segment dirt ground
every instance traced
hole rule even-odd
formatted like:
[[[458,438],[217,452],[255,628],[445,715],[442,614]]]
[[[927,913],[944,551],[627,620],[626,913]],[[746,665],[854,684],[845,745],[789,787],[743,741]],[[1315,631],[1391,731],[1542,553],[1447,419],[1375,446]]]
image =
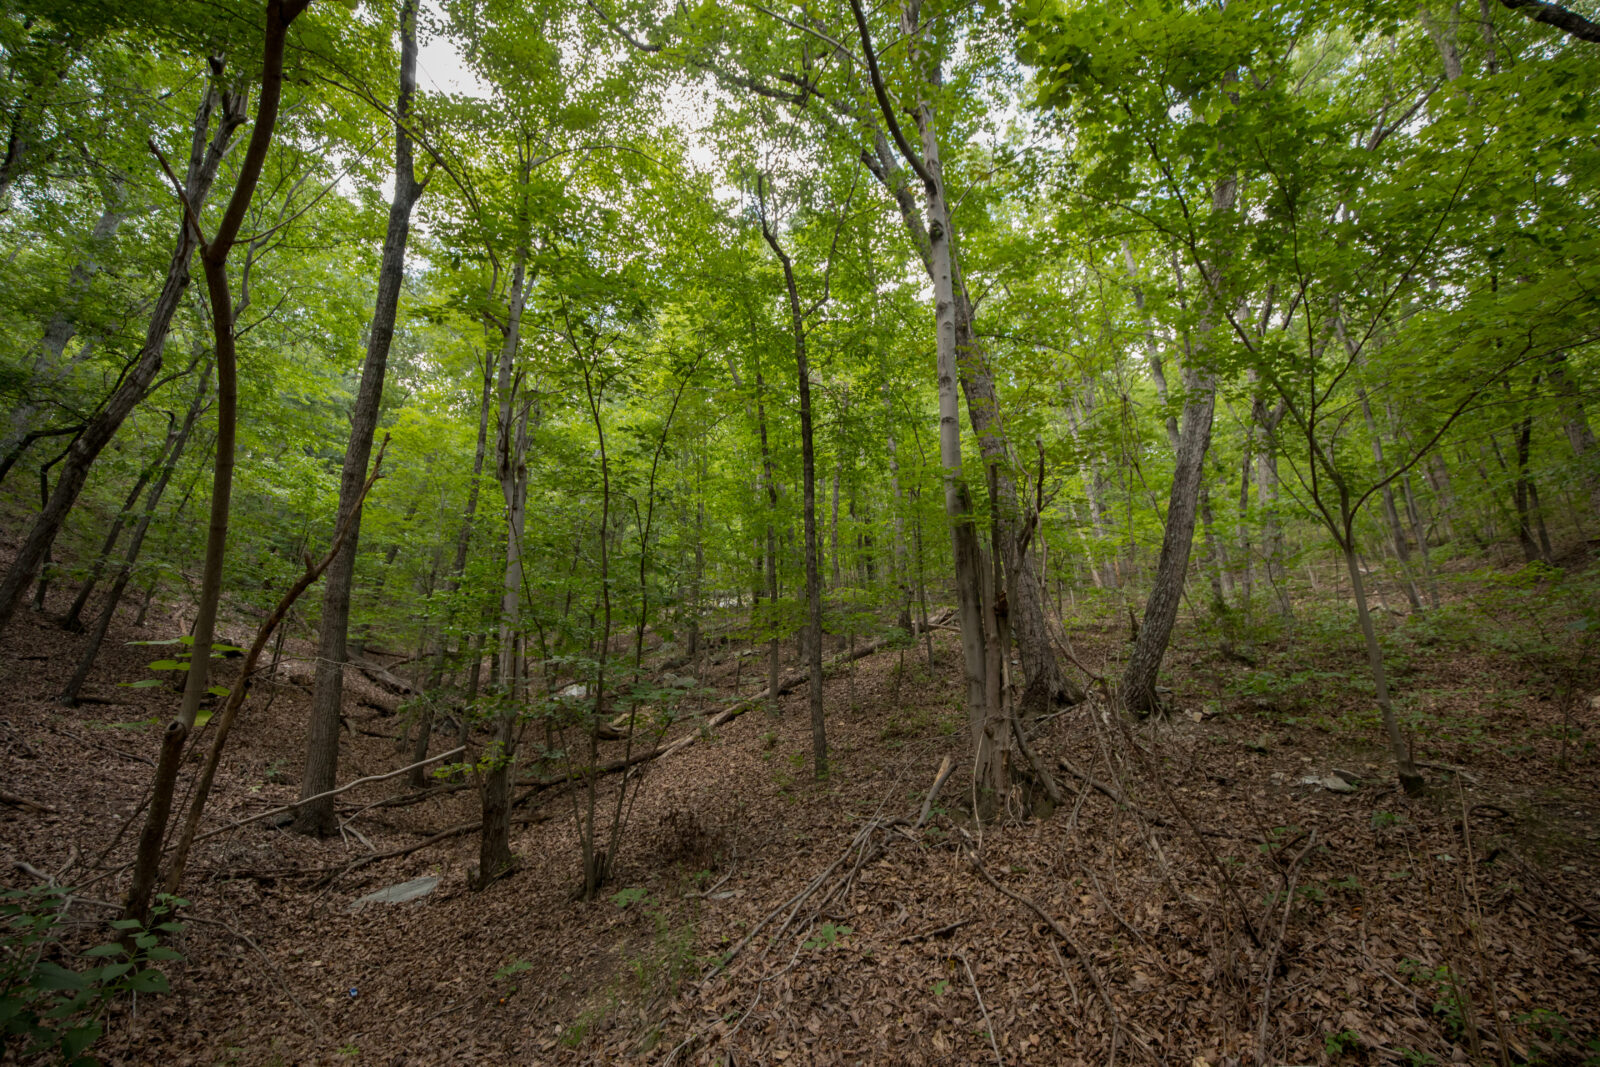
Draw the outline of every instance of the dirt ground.
[[[699,686],[667,740],[698,732],[696,743],[636,769],[616,877],[598,901],[574,899],[580,866],[572,787],[540,789],[516,808],[516,872],[478,893],[467,888],[478,840],[465,832],[380,862],[360,862],[477,818],[474,791],[435,792],[408,806],[366,807],[407,790],[391,779],[340,796],[347,832],[318,842],[258,822],[198,844],[183,893],[191,902],[169,994],[114,1004],[96,1054],[113,1064],[785,1063],[858,1064],[1600,1063],[1600,714],[1593,671],[1573,693],[1559,692],[1514,655],[1434,634],[1409,642],[1396,686],[1409,695],[1431,793],[1413,801],[1396,790],[1356,676],[1363,661],[1354,635],[1332,626],[1319,638],[1232,644],[1195,625],[1179,631],[1165,671],[1175,715],[1125,724],[1096,699],[1040,722],[1032,743],[1060,789],[1054,814],[974,825],[955,634],[936,630],[930,669],[923,646],[882,652],[829,672],[825,701],[832,774],[813,780],[804,689],[708,731],[704,717],[757,686],[758,660],[730,644],[693,668]],[[124,643],[171,635],[173,617],[115,629],[82,707],[54,703],[83,639],[25,611],[0,644],[0,854],[7,886],[35,883],[19,862],[77,888],[76,918],[97,921],[119,897],[171,692],[115,684],[146,676],[150,650]],[[206,818],[215,827],[294,800],[309,702],[304,662],[257,690],[239,721]],[[341,782],[397,768],[395,698],[358,675],[348,681]],[[1103,627],[1070,625],[1075,657],[1093,674],[1111,674],[1126,648],[1126,618]],[[415,903],[352,907],[364,893],[431,874],[439,888]],[[919,828],[922,804],[946,756],[957,764]],[[620,781],[612,774],[599,791],[603,811]],[[86,921],[81,946],[105,939]]]

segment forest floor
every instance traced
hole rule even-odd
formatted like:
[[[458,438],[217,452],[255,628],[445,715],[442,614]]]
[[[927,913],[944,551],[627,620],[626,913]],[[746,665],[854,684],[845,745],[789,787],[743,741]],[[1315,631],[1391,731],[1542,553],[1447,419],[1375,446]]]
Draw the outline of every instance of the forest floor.
[[[1125,726],[1095,701],[1042,722],[1034,743],[1065,795],[1054,815],[977,828],[968,817],[970,776],[958,765],[921,829],[913,825],[943,759],[968,753],[954,633],[935,631],[931,670],[923,646],[879,653],[829,673],[825,704],[832,773],[813,780],[804,688],[710,731],[691,713],[671,733],[702,730],[699,742],[641,767],[614,881],[595,902],[573,899],[580,868],[572,789],[544,789],[516,810],[517,871],[477,893],[467,888],[477,835],[452,835],[410,854],[345,870],[363,856],[411,845],[478,816],[471,789],[351,814],[404,788],[391,779],[340,796],[351,832],[321,842],[256,823],[199,844],[183,892],[191,902],[169,994],[113,1004],[96,1054],[113,1064],[952,1063],[1596,1063],[1600,1046],[1600,672],[1482,639],[1513,620],[1460,610],[1386,622],[1386,639],[1431,792],[1409,800],[1393,786],[1347,611],[1331,603],[1303,608],[1293,633],[1220,637],[1214,625],[1181,626],[1166,664],[1175,715]],[[150,651],[124,642],[170,636],[175,618],[114,630],[90,691],[102,701],[68,709],[53,702],[83,639],[24,611],[0,648],[1,859],[7,886],[33,884],[21,863],[58,876],[87,900],[116,901],[172,692],[115,685],[146,676]],[[294,800],[309,700],[303,660],[282,686],[261,685],[237,726],[206,820],[214,827]],[[397,768],[395,699],[351,672],[340,781]],[[696,668],[701,715],[757,686],[758,660],[723,645]],[[1126,612],[1109,606],[1102,626],[1068,622],[1077,659],[1095,673],[1113,673],[1127,646]],[[414,903],[352,907],[364,893],[428,874],[443,882]],[[105,939],[88,923],[67,950]],[[616,796],[614,774],[600,788],[601,809]]]

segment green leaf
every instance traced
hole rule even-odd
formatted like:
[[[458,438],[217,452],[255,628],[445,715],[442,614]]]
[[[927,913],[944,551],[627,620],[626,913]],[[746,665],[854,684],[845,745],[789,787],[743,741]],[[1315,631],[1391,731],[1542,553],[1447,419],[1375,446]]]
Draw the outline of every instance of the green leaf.
[[[213,685],[208,687],[207,692],[212,695],[216,696],[220,698],[225,698],[229,695],[230,691],[229,687],[220,685]]]
[[[84,954],[87,957],[117,957],[122,955],[124,951],[123,946],[117,943],[106,943],[87,950]]]
[[[139,681],[118,683],[120,687],[137,688],[150,688],[163,684],[160,679],[144,679]]]
[[[84,990],[88,984],[82,975],[47,961],[41,961],[36,965],[33,980],[36,987],[43,990]]]
[[[154,968],[148,968],[133,975],[128,987],[134,992],[151,993],[165,993],[170,991],[170,985],[165,975],[160,971]]]
[[[175,660],[165,659],[152,662],[147,665],[148,669],[162,671],[175,671],[188,669],[188,664]]]
[[[61,1038],[61,1050],[63,1058],[70,1060],[75,1058],[98,1039],[103,1031],[99,1023],[92,1022],[68,1030]]]

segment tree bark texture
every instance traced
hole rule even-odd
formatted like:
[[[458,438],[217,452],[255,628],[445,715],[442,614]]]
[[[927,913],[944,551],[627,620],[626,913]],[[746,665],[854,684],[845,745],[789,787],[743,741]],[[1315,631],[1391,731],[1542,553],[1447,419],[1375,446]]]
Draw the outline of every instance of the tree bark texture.
[[[177,718],[168,725],[124,911],[127,918],[143,921],[148,914],[183,746],[194,726],[199,706],[206,691],[214,623],[220,595],[232,478],[237,392],[233,299],[226,265],[258,183],[273,136],[281,100],[284,50],[290,26],[311,0],[268,0],[265,20],[263,69],[255,123],[228,204],[209,242],[199,232],[199,215],[186,203],[187,225],[201,254],[208,291],[218,377],[216,441],[212,501],[198,607],[185,690]]]
[[[416,80],[416,0],[403,0],[400,12],[401,64],[395,128],[395,184],[383,247],[376,298],[358,393],[351,414],[351,430],[341,471],[338,523],[350,522],[349,531],[327,572],[319,627],[317,661],[301,791],[303,799],[326,794],[336,784],[344,667],[348,656],[347,643],[351,592],[359,547],[361,495],[378,420],[388,356],[396,324],[412,210],[423,188],[415,178],[408,121]],[[293,826],[299,832],[322,836],[334,831],[334,798],[325,796],[298,809]]]
[[[814,774],[819,780],[827,776],[827,749],[823,706],[821,588],[819,558],[819,534],[817,526],[815,456],[805,322],[791,261],[780,245],[767,220],[762,217],[763,236],[779,260],[785,276],[797,370],[802,446],[803,509],[807,613],[807,633],[806,650],[809,672],[808,702],[812,729]],[[837,533],[838,476],[836,469],[834,480],[834,563],[836,584],[838,580]]]

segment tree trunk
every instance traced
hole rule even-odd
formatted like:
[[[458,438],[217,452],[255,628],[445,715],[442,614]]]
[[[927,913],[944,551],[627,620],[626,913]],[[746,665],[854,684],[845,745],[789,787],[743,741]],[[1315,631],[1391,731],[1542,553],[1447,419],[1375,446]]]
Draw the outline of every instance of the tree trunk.
[[[809,706],[812,730],[814,774],[819,781],[827,776],[827,752],[823,703],[821,595],[818,534],[816,516],[815,457],[805,322],[791,261],[780,245],[763,214],[762,224],[763,236],[781,263],[784,272],[797,370],[802,447],[803,507],[807,613],[807,635],[806,650],[809,663]],[[837,526],[838,502],[838,475],[836,467],[834,479],[834,582],[838,583]]]
[[[1261,516],[1263,546],[1268,580],[1273,589],[1279,613],[1285,620],[1294,617],[1287,584],[1286,551],[1285,540],[1278,507],[1278,480],[1276,448],[1270,435],[1276,428],[1275,421],[1272,430],[1256,456],[1257,498]]]
[[[211,363],[207,359],[200,369],[196,392],[182,422],[170,439],[163,462],[145,500],[144,506],[124,551],[124,555],[74,672],[58,699],[67,706],[74,706],[91,670],[130,578],[158,505],[181,458],[192,430],[204,406],[211,373]]]
[[[914,248],[918,251],[937,293],[939,270],[948,270],[951,276],[951,311],[957,356],[956,379],[966,399],[969,419],[985,463],[998,465],[1001,473],[998,491],[1008,508],[1002,515],[1002,538],[1008,553],[1014,553],[1021,516],[1017,512],[1015,487],[1010,477],[1011,455],[1003,428],[999,423],[993,379],[973,330],[973,308],[950,244],[954,232],[947,208],[941,208],[937,235],[931,208],[925,221],[919,212],[904,169],[898,164],[887,139],[878,132],[872,152],[863,152],[863,160],[895,201]],[[1025,559],[1009,571],[1012,625],[1029,687],[1041,687],[1055,698],[1075,704],[1083,699],[1083,691],[1062,673],[1043,614],[1045,599],[1030,561]],[[912,162],[910,148],[899,132],[886,94],[879,98],[880,110],[900,149],[928,187],[926,172],[935,162]],[[918,27],[919,0],[908,0],[902,16],[902,29]],[[924,142],[936,135],[930,106],[927,110],[927,129],[918,121]],[[854,12],[864,45],[871,51],[863,14]],[[930,85],[938,82],[940,73],[935,66],[925,73]],[[942,241],[945,247],[936,255],[935,244]]]
[[[1527,562],[1536,562],[1545,559],[1534,533],[1531,475],[1528,470],[1531,450],[1531,437],[1533,420],[1531,412],[1524,416],[1515,429],[1515,452],[1516,468],[1513,489],[1513,501],[1516,515],[1518,540]]]
[[[1589,493],[1592,521],[1600,521],[1600,451],[1595,448],[1596,438],[1588,423],[1578,387],[1566,371],[1566,357],[1564,352],[1551,357],[1550,379],[1561,404],[1563,427],[1579,467],[1581,477]]]
[[[447,632],[455,617],[454,595],[458,593],[465,568],[481,486],[481,478],[487,449],[487,429],[494,378],[493,367],[485,357],[473,471],[463,522],[457,538],[456,552],[447,586],[452,597],[446,620]],[[434,719],[432,702],[428,701],[418,726],[412,749],[412,764],[420,763],[426,758]],[[440,636],[438,654],[427,688],[436,691],[442,683],[446,657],[445,648],[449,633]],[[410,787],[421,789],[426,783],[426,768],[416,767],[407,779]],[[458,657],[463,648],[458,644]]]
[[[1409,796],[1422,793],[1424,781],[1414,764],[1400,730],[1390,697],[1382,655],[1368,607],[1362,575],[1353,544],[1347,532],[1342,553],[1351,582],[1361,631],[1375,688],[1375,694],[1401,785]]]
[[[506,551],[500,608],[497,668],[495,686],[500,703],[493,751],[489,755],[481,790],[482,820],[477,888],[485,887],[514,865],[509,840],[509,793],[515,758],[515,725],[523,675],[520,641],[520,597],[523,578],[522,551],[526,504],[527,475],[526,464],[528,405],[517,411],[517,394],[520,375],[514,372],[525,300],[525,273],[528,248],[520,248],[512,274],[505,334],[497,371],[498,423],[497,472],[507,519]],[[610,627],[600,650],[602,678],[597,685],[596,701],[598,709]],[[606,532],[603,522],[601,551],[604,564]],[[522,180],[527,178],[526,161]]]
[[[381,405],[388,354],[393,338],[404,274],[411,211],[423,188],[415,178],[408,120],[415,87],[416,55],[416,0],[403,0],[400,11],[401,64],[395,127],[395,186],[385,234],[375,304],[360,383],[351,415],[351,430],[341,472],[338,524],[349,522],[349,532],[327,572],[320,620],[316,670],[300,797],[319,797],[335,787],[339,750],[339,718],[343,700],[343,671],[346,663],[351,591],[359,548],[361,496]],[[292,826],[297,832],[322,836],[335,830],[334,797],[323,795],[298,809]]]
[[[83,629],[81,615],[105,571],[106,566],[139,497],[173,445],[178,431],[176,423],[169,423],[168,431],[151,462],[141,470],[110,527],[88,575],[84,579],[68,610],[60,621],[61,627],[71,632],[79,632]]]
[[[140,402],[161,369],[170,323],[190,283],[190,259],[196,247],[195,235],[187,221],[181,219],[177,242],[140,351],[133,367],[110,397],[74,440],[50,498],[36,518],[0,585],[0,634],[6,628],[44,562],[63,521],[74,504],[95,461],[132,410]],[[191,152],[184,183],[184,200],[198,212],[205,202],[218,169],[239,126],[244,122],[245,96],[215,89],[208,92],[192,125]],[[213,84],[220,84],[222,76],[221,60],[212,61]],[[220,106],[217,127],[208,144],[207,136],[213,114]]]
[[[256,120],[228,205],[209,242],[196,235],[207,283],[218,373],[217,432],[211,511],[198,607],[186,685],[178,716],[167,728],[124,911],[126,919],[145,920],[157,875],[181,754],[207,688],[214,623],[220,594],[232,482],[237,393],[235,320],[227,264],[262,171],[278,117],[283,76],[283,57],[289,27],[311,0],[268,0],[264,36],[264,58]],[[188,223],[198,230],[198,213]]]
[[[1382,440],[1365,386],[1358,383],[1355,387],[1370,441],[1378,478],[1384,481],[1381,491],[1382,503],[1391,543],[1401,572],[1402,584],[1413,613],[1419,613],[1423,610],[1418,589],[1413,577],[1408,539],[1400,519],[1383,449]],[[1352,362],[1360,368],[1365,362],[1359,355],[1357,346],[1347,335],[1340,320],[1335,318],[1335,328]]]
[[[896,626],[910,635],[912,631],[910,606],[911,600],[911,584],[908,576],[904,522],[904,498],[900,478],[899,462],[893,428],[893,406],[886,386],[884,392],[886,422],[885,435],[893,502],[891,554],[898,606]]]
[[[1148,600],[1136,644],[1122,677],[1121,693],[1128,706],[1135,711],[1158,711],[1160,702],[1154,689],[1183,592],[1191,547],[1215,405],[1215,384],[1209,373],[1194,372],[1185,402],[1173,484],[1169,497],[1163,540],[1155,581]]]

